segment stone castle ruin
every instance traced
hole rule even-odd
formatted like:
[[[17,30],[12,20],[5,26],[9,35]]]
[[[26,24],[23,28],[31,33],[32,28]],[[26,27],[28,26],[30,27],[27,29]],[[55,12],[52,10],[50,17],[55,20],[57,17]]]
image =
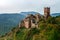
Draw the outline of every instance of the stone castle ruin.
[[[50,7],[45,7],[44,10],[44,17],[47,19],[50,15]]]
[[[33,14],[29,14],[25,19],[21,21],[21,24],[19,24],[19,27],[32,28],[36,28],[34,27],[38,28],[38,23],[40,20],[42,16],[43,15],[41,15],[38,13],[34,15]],[[50,7],[45,7],[44,10],[44,18],[47,19],[50,15]]]

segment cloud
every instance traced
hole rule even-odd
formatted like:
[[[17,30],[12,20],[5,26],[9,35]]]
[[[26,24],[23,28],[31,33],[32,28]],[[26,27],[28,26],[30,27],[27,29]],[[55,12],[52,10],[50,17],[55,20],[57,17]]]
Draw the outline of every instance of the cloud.
[[[56,11],[59,12],[60,8],[59,9],[60,6],[58,5],[60,2],[60,0],[6,0],[6,5],[5,5],[1,7],[1,4],[0,7],[0,13],[3,12],[15,12],[28,11],[34,11],[38,12],[43,13],[43,8],[49,6],[47,7],[51,7],[51,12],[56,12]],[[58,7],[57,8],[57,6],[58,6]],[[53,10],[53,8],[54,8],[54,9]],[[56,9],[57,10],[55,10],[55,9]]]

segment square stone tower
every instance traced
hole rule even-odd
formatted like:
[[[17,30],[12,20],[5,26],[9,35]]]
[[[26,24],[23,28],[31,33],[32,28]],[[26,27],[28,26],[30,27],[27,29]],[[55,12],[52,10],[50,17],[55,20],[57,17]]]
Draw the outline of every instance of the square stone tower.
[[[44,10],[44,17],[47,19],[50,15],[50,7],[45,7]]]

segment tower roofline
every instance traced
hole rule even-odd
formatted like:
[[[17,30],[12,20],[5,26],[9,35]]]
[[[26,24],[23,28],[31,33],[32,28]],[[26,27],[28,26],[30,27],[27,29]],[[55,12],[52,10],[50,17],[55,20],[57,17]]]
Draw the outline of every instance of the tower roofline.
[[[49,7],[43,7],[46,8],[51,8]]]

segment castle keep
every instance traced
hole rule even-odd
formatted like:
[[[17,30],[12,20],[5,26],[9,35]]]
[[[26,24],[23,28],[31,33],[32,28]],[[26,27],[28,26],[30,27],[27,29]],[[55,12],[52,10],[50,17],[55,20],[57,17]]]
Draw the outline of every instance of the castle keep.
[[[19,27],[32,28],[36,28],[34,27],[38,28],[38,23],[41,19],[43,16],[38,13],[34,15],[33,14],[29,14],[25,19],[21,21],[21,24],[19,24]],[[45,7],[44,10],[44,18],[47,19],[50,15],[50,8],[49,7]]]
[[[50,15],[50,7],[45,7],[44,10],[44,17],[47,19]]]

